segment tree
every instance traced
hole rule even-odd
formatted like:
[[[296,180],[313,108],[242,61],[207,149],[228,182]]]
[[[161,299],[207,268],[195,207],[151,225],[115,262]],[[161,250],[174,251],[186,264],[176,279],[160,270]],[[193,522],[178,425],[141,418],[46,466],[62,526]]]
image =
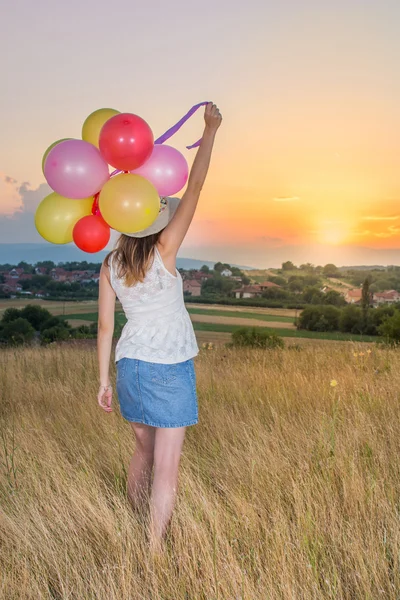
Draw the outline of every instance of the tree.
[[[46,269],[48,271],[52,269],[56,266],[54,262],[49,260],[45,261],[40,261],[35,264],[35,267],[42,267]]]
[[[17,268],[21,268],[25,271],[24,272],[29,274],[34,272],[34,267],[30,264],[24,261],[20,261],[17,266]]]
[[[293,263],[292,261],[287,261],[282,263],[282,270],[285,271],[292,270],[296,270],[297,268]]]
[[[299,268],[300,270],[310,272],[314,272],[314,265],[310,263],[304,263],[306,264],[301,264]]]
[[[225,263],[217,262],[214,266],[214,271],[221,273],[224,269],[228,269],[231,270],[231,266],[229,264]]]
[[[326,277],[338,277],[340,273],[338,269],[335,265],[330,263],[331,264],[326,264],[323,269],[323,275]]]
[[[27,319],[32,326],[36,330],[40,330],[43,323],[52,317],[51,313],[46,309],[40,306],[28,304],[21,310],[20,317]]]
[[[236,287],[238,287],[238,282],[235,281],[217,274],[213,277],[206,280],[202,283],[201,294],[218,294],[222,296],[226,296]]]
[[[360,306],[348,305],[342,309],[339,320],[339,329],[341,332],[348,333],[359,334],[363,332],[362,312]]]
[[[288,287],[290,291],[295,293],[303,291],[304,285],[303,279],[298,277],[295,277],[289,281]]]
[[[41,340],[43,344],[52,342],[57,341],[67,340],[70,336],[70,331],[64,326],[57,325],[44,330],[43,330],[41,334]]]
[[[280,286],[285,286],[287,282],[285,278],[281,276],[269,276],[268,278],[268,282],[269,281],[276,284]]]
[[[306,287],[303,293],[303,299],[305,303],[310,304],[322,304],[324,300],[324,295],[318,288],[314,287]]]
[[[396,283],[387,279],[381,279],[376,281],[373,285],[375,287],[370,286],[370,290],[371,292],[373,288],[377,291],[383,291],[388,290],[393,288]]]
[[[304,285],[311,286],[315,286],[320,285],[321,281],[319,277],[317,275],[309,274],[308,274],[303,277],[303,279]]]
[[[370,290],[370,278],[367,276],[364,281],[362,288],[361,307],[362,307],[363,317],[364,323],[366,324],[368,316],[368,311],[372,303],[372,296]]]
[[[337,331],[339,326],[340,311],[337,307],[331,306],[323,306],[309,306],[305,308],[299,316],[297,325],[298,329],[304,329],[312,331]]]
[[[35,333],[34,329],[27,319],[19,317],[17,319],[4,323],[0,332],[1,340],[5,342],[10,345],[20,345],[25,343],[29,343],[34,337]]]
[[[285,348],[284,340],[278,336],[272,331],[268,331],[253,327],[243,327],[232,333],[232,345],[238,347],[247,347],[268,349]]]
[[[8,307],[4,312],[1,321],[4,324],[15,320],[21,317],[21,312],[19,309],[12,307]]]
[[[207,265],[203,265],[200,269],[200,271],[204,273],[209,273],[210,271],[210,269]]]
[[[50,277],[46,275],[38,275],[34,274],[31,279],[22,280],[22,286],[24,290],[37,290],[45,288],[48,283],[52,281]]]
[[[325,304],[327,304],[337,306],[346,306],[346,302],[342,294],[334,290],[330,290],[324,295],[323,302]]]
[[[288,300],[290,296],[286,290],[280,288],[272,287],[273,288],[268,288],[263,291],[262,294],[262,298],[273,300]]]
[[[394,344],[400,342],[400,311],[396,310],[396,312],[391,316],[387,316],[384,320],[382,324],[378,328],[378,334],[385,338],[388,343]]]

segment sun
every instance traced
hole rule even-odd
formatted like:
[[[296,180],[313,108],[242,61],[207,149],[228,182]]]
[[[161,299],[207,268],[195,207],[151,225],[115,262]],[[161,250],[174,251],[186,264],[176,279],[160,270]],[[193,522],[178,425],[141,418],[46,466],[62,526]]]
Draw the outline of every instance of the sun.
[[[343,243],[346,239],[348,235],[348,228],[343,222],[335,221],[325,221],[320,224],[318,231],[318,237],[320,242],[325,244],[334,245],[339,245]]]

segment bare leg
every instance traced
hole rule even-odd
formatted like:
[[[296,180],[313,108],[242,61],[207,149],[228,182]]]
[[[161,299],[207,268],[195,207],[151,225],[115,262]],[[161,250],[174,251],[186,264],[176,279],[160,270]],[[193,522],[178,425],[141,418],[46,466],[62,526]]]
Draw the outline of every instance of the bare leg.
[[[185,435],[186,427],[180,427],[176,428],[156,428],[154,451],[154,474],[150,502],[150,540],[152,548],[156,551],[160,549],[171,517],[176,498],[178,479],[178,471],[183,443]]]
[[[154,457],[155,428],[144,424],[132,422],[131,425],[135,436],[136,442],[135,450],[130,463],[128,471],[127,486],[127,492],[129,500],[134,510],[141,509],[150,495],[151,483],[151,479]]]

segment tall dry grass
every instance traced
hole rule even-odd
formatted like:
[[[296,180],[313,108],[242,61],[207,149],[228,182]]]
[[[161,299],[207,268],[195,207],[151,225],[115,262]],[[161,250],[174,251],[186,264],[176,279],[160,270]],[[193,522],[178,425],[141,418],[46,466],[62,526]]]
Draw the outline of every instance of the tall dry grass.
[[[400,597],[399,547],[400,537],[400,406],[400,354],[373,348],[371,355],[352,356],[357,347],[347,344],[268,352],[217,349],[203,351],[197,360],[200,424],[188,428],[182,455],[178,496],[165,555],[154,561],[149,554],[142,521],[132,514],[125,495],[125,470],[134,447],[131,429],[121,418],[115,398],[113,414],[104,414],[96,403],[97,371],[95,349],[63,346],[2,352],[0,359],[1,476],[0,481],[0,597],[6,599],[140,600],[371,599]],[[330,387],[331,378],[338,381],[337,387]]]

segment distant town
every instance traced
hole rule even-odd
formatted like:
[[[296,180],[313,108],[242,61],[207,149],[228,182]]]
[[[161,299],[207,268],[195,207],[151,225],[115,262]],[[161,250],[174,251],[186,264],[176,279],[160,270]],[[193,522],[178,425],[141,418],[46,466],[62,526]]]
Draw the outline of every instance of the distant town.
[[[298,266],[288,260],[278,269],[252,270],[246,271],[225,263],[216,262],[213,269],[204,264],[200,269],[179,269],[183,279],[183,290],[187,301],[226,301],[265,306],[274,306],[303,307],[310,304],[330,304],[336,306],[343,306],[347,304],[361,305],[363,296],[362,286],[367,281],[371,306],[400,303],[400,267],[373,267],[369,270],[365,269],[339,269],[335,265],[315,266],[309,263]],[[101,263],[73,262],[55,264],[51,261],[44,261],[32,265],[23,261],[15,265],[0,265],[0,297],[5,298],[27,297],[47,299],[93,299],[97,297]]]

